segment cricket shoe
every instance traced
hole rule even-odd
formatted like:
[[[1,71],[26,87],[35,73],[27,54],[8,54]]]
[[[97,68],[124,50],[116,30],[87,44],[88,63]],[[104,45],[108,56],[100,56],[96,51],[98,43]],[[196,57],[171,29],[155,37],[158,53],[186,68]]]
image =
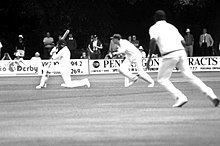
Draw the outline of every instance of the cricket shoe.
[[[67,84],[63,83],[62,82],[61,87],[66,87],[66,85]]]
[[[155,82],[152,83],[147,86],[150,88],[154,87],[155,83]]]
[[[176,108],[181,107],[188,102],[187,98],[177,98],[176,101],[176,103],[171,107]]]
[[[83,83],[84,82],[86,87],[89,88],[90,88],[91,84],[90,86],[90,80],[89,82],[88,78],[84,78],[86,79],[83,79]]]
[[[42,85],[44,86],[40,85],[36,86],[36,89],[46,88],[46,84]]]
[[[218,106],[220,101],[214,93],[210,87],[207,92],[207,93],[205,93],[207,97],[211,100],[215,107],[217,107]],[[207,94],[208,92],[210,94]]]
[[[217,98],[213,99],[209,96],[207,96],[212,102],[216,108],[217,107],[218,107],[220,100]]]
[[[127,82],[126,80],[124,85],[126,88],[131,86],[138,80],[138,76],[135,76],[131,81],[129,78]]]
[[[212,101],[215,107],[218,107],[220,100],[218,99],[213,99]]]

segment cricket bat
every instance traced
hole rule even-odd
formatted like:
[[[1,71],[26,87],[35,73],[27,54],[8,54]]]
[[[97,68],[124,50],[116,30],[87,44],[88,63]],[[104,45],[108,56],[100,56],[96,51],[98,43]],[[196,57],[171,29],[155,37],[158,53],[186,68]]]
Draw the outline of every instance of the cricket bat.
[[[70,31],[71,30],[67,29],[61,38],[61,39],[65,39],[69,33]]]
[[[70,31],[71,30],[67,29],[61,38],[61,39],[65,39],[68,35]],[[51,56],[55,53],[57,52],[57,46],[56,46],[51,50],[50,54]]]
[[[68,35],[70,31],[71,30],[67,29],[61,38],[61,39],[65,39]],[[57,46],[56,46],[51,50],[50,55],[53,56],[57,51]],[[49,69],[51,65],[51,61],[48,66]],[[49,60],[52,60],[52,56],[51,59]]]

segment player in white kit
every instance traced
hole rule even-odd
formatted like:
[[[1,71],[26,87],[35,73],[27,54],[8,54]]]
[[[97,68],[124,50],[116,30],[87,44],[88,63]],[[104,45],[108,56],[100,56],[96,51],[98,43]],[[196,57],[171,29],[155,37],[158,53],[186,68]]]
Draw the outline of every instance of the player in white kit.
[[[150,52],[149,58],[147,63],[147,67],[149,70],[149,65],[151,58],[152,53],[153,53],[156,48],[156,45],[158,45],[162,57],[162,61],[160,64],[157,80],[166,90],[170,92],[173,97],[176,101],[173,107],[180,107],[184,105],[188,100],[186,96],[171,83],[170,79],[173,69],[173,68],[177,67],[181,72],[184,77],[191,83],[200,89],[202,93],[204,93],[213,103],[216,108],[219,104],[219,100],[211,88],[207,86],[198,78],[194,75],[192,73],[189,66],[187,56],[184,47],[185,42],[183,37],[181,35],[176,27],[166,21],[166,15],[164,11],[163,10],[159,10],[155,12],[155,19],[156,23],[152,26],[151,26],[149,30],[150,38],[150,43],[149,54]]]
[[[77,80],[71,81],[71,74],[70,76],[71,71],[70,56],[70,52],[66,44],[65,40],[61,40],[63,39],[59,40],[57,44],[58,44],[57,47],[53,48],[51,52],[49,53],[52,55],[52,59],[55,60],[60,60],[59,69],[64,82],[64,83],[60,85],[67,88],[79,87],[80,86],[85,86],[90,87],[90,83],[88,79]],[[41,84],[37,86],[36,89],[45,88],[46,86],[47,81],[49,78],[49,73],[51,72],[50,67],[49,65],[44,72],[41,79],[40,83]]]
[[[139,77],[145,81],[146,81],[149,83],[148,87],[153,87],[154,85],[154,81],[144,70],[142,64],[142,55],[141,53],[132,43],[125,39],[121,39],[121,35],[119,34],[114,34],[112,38],[114,44],[115,43],[117,46],[117,52],[114,52],[113,55],[121,54],[124,53],[126,58],[125,59],[121,65],[119,69],[120,73],[122,74],[129,79],[129,81],[126,85],[125,83],[125,87],[128,87],[132,85]],[[137,67],[138,73],[137,75],[133,74],[129,71],[129,66],[133,63],[135,63]]]

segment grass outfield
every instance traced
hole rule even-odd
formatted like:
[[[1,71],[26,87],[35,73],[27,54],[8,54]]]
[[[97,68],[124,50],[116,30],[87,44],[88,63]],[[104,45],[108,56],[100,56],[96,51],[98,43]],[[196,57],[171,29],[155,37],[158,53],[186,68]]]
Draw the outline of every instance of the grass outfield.
[[[71,89],[67,89],[60,87],[62,80],[60,76],[50,77],[47,89],[37,90],[34,87],[39,84],[40,77],[0,77],[1,82],[0,89],[0,146],[220,146],[220,109],[213,107],[212,103],[193,86],[181,78],[179,73],[174,73],[171,80],[174,81],[175,86],[182,90],[189,98],[189,102],[181,108],[171,108],[174,101],[171,97],[160,85],[156,83],[155,88],[147,88],[147,84],[140,80],[135,84],[127,89],[123,87],[124,78],[119,74],[113,75],[72,76],[79,79],[86,77],[91,81],[91,88],[89,89],[83,87]],[[201,72],[195,74],[214,90],[218,97],[220,97],[220,72]],[[155,80],[156,78],[156,73],[149,73]]]

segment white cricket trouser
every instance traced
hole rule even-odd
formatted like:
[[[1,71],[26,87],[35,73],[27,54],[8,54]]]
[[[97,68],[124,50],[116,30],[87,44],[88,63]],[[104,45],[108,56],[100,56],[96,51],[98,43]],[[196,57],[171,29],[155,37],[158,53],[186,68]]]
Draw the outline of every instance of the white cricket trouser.
[[[133,61],[136,65],[139,77],[146,81],[150,83],[152,83],[155,81],[143,70],[142,61],[142,57],[138,58],[137,58]],[[132,62],[127,58],[126,58],[121,65],[119,69],[122,74],[132,80],[134,80],[136,77],[136,75],[132,74],[129,70],[129,68]]]
[[[67,87],[72,88],[76,87],[85,86],[86,84],[84,79],[80,80],[73,80],[72,82],[71,77],[71,72],[70,67],[66,66],[63,67],[62,65],[60,68],[60,72],[66,86]]]
[[[192,71],[191,71],[189,66],[187,56],[185,55],[181,55],[183,56],[168,58],[162,58],[162,61],[160,65],[157,79],[160,84],[165,87],[166,91],[167,89],[176,100],[177,97],[182,98],[186,98],[186,96],[171,83],[170,79],[173,69],[173,68],[177,67],[180,71],[181,70],[182,75],[184,76],[186,80],[194,85],[202,91],[200,92],[202,92],[209,96],[213,99],[215,99],[217,98],[212,89],[204,84],[199,78],[192,74]]]
[[[68,85],[72,84],[71,83],[71,74],[70,76],[71,72],[69,65],[68,67],[65,67],[61,66],[60,68],[60,72],[65,84]]]

